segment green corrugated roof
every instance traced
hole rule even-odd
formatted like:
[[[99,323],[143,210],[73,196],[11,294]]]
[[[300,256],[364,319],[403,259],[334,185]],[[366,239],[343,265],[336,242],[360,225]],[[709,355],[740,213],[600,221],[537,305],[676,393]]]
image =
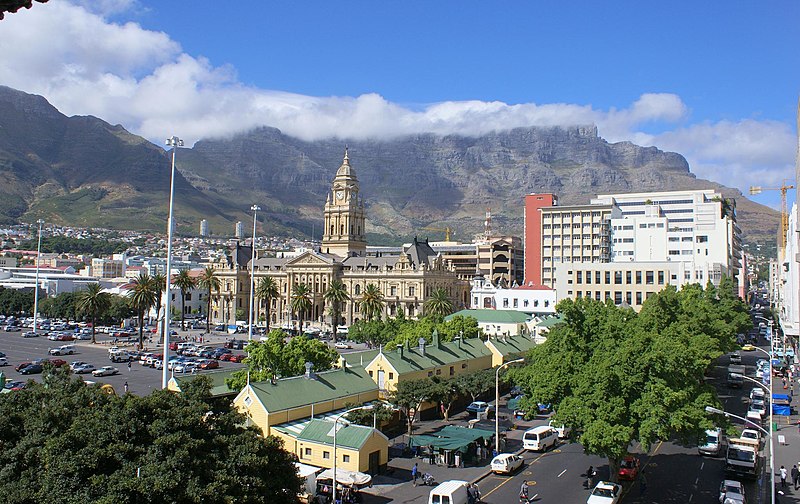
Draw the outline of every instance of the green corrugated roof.
[[[490,341],[503,356],[514,355],[520,355],[527,352],[537,344],[529,337],[525,336],[509,336],[511,337],[499,338],[492,338]]]
[[[365,366],[374,359],[374,358],[379,352],[378,348],[373,350],[369,350],[354,352],[349,352],[341,354],[349,366]]]
[[[476,319],[480,323],[513,323],[515,324],[524,323],[529,320],[531,316],[522,312],[514,310],[475,309],[471,310],[463,310],[447,316],[444,320],[450,320],[456,316],[471,317]]]
[[[373,434],[373,429],[369,427],[354,424],[350,424],[345,426],[340,422],[336,437],[337,446],[359,450]],[[332,430],[334,422],[316,419],[312,419],[300,433],[297,437],[298,440],[320,443],[329,445],[333,444]]]
[[[536,327],[550,328],[559,323],[563,322],[565,320],[561,316],[557,315],[553,316],[547,318],[536,324]]]
[[[213,370],[215,371],[204,372],[198,375],[184,375],[182,376],[176,375],[172,378],[180,391],[182,385],[200,376],[208,377],[212,382],[211,393],[211,397],[217,397],[229,395],[236,395],[238,391],[229,388],[226,383],[226,379],[230,377],[235,370]]]
[[[456,342],[443,343],[438,346],[434,343],[426,345],[424,355],[422,355],[418,346],[410,348],[404,348],[402,357],[397,349],[383,352],[385,357],[389,362],[400,374],[419,370],[432,369],[436,367],[474,359],[482,356],[491,355],[491,351],[487,348],[480,338],[464,339],[460,345]]]
[[[290,409],[358,394],[377,390],[377,385],[362,366],[353,366],[346,370],[339,369],[318,373],[313,379],[308,379],[303,376],[288,378],[279,380],[274,384],[268,381],[251,383],[250,387],[269,413]]]

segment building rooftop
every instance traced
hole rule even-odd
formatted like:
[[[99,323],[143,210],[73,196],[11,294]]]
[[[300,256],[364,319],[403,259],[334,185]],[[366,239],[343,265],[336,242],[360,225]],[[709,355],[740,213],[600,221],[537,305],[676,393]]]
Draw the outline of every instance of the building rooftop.
[[[337,446],[341,447],[354,449],[358,450],[365,444],[374,433],[374,428],[353,424],[347,424],[339,421],[339,427],[336,434],[336,438]],[[311,442],[329,445],[333,445],[333,434],[334,422],[329,420],[313,419],[306,424],[304,429],[297,436],[297,440]]]
[[[389,351],[383,351],[384,358],[400,373],[404,373],[435,368],[439,366],[446,365],[491,355],[491,351],[486,347],[481,339],[477,338],[464,339],[461,343],[456,341],[445,343],[437,343],[438,335],[434,334],[434,343],[425,345],[424,354],[418,346],[413,347],[407,346]]]
[[[445,317],[446,322],[456,316],[471,317],[483,323],[525,323],[531,318],[528,314],[515,310],[476,309],[466,309],[452,314]]]
[[[218,397],[232,395],[236,395],[239,391],[229,388],[225,381],[232,376],[233,370],[214,370],[197,375],[173,376],[170,380],[180,392],[181,386],[200,376],[208,377],[211,381],[211,397]]]

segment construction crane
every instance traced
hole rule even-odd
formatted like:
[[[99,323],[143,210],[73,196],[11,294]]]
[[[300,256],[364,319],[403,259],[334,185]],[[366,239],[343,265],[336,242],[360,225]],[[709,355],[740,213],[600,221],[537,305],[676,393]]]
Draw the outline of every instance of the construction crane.
[[[788,228],[788,214],[786,194],[788,190],[793,189],[795,185],[787,185],[787,181],[784,179],[782,186],[778,188],[770,188],[758,186],[751,186],[749,191],[751,195],[756,195],[761,193],[764,191],[781,191],[781,225],[779,229],[778,247],[779,259],[782,261],[785,250]]]
[[[421,228],[424,230],[431,231],[444,232],[445,234],[445,241],[450,241],[451,235],[454,231],[455,230],[448,227],[442,228],[441,228],[430,226],[429,226]]]

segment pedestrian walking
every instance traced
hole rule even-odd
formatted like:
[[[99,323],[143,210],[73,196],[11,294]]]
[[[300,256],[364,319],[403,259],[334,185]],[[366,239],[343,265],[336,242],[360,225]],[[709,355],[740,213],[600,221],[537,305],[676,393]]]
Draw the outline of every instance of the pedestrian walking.
[[[589,489],[593,488],[593,479],[596,474],[596,471],[591,464],[586,472],[586,487]]]
[[[418,476],[418,465],[419,464],[415,463],[411,470],[411,474],[413,483],[413,486],[416,486],[416,484]]]
[[[787,472],[786,467],[782,465],[780,468],[781,487],[784,488],[786,487]]]
[[[129,387],[128,382],[126,381],[123,386],[124,388],[124,392],[127,393],[128,393]]]
[[[798,464],[794,464],[791,470],[791,475],[794,488],[796,491],[798,488],[798,483],[800,483],[800,470],[798,470]]]
[[[129,360],[127,364],[127,367],[130,374],[131,371],[131,361]]]

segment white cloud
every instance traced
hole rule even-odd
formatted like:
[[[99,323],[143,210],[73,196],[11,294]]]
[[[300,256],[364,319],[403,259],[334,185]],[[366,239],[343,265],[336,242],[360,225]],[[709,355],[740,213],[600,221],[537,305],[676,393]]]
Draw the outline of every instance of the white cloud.
[[[561,103],[542,104],[471,101],[450,101],[412,109],[390,102],[378,94],[365,94],[355,97],[315,97],[249,87],[239,83],[234,68],[212,66],[205,58],[188,55],[167,34],[147,30],[135,23],[116,24],[108,19],[137,5],[136,0],[77,0],[53,3],[4,20],[0,40],[0,83],[45,97],[65,114],[95,115],[113,123],[117,123],[160,144],[162,138],[177,134],[190,144],[203,137],[226,136],[262,125],[275,126],[287,134],[309,140],[328,137],[379,138],[421,133],[476,135],[520,126],[596,124],[602,136],[610,141],[628,141],[683,153],[697,175],[743,189],[754,183],[777,184],[784,178],[791,178],[795,140],[789,125],[777,122],[748,120],[685,125],[690,110],[678,95],[667,93],[645,93],[624,108],[598,109],[588,105]],[[664,132],[655,134],[642,131],[655,125]]]

